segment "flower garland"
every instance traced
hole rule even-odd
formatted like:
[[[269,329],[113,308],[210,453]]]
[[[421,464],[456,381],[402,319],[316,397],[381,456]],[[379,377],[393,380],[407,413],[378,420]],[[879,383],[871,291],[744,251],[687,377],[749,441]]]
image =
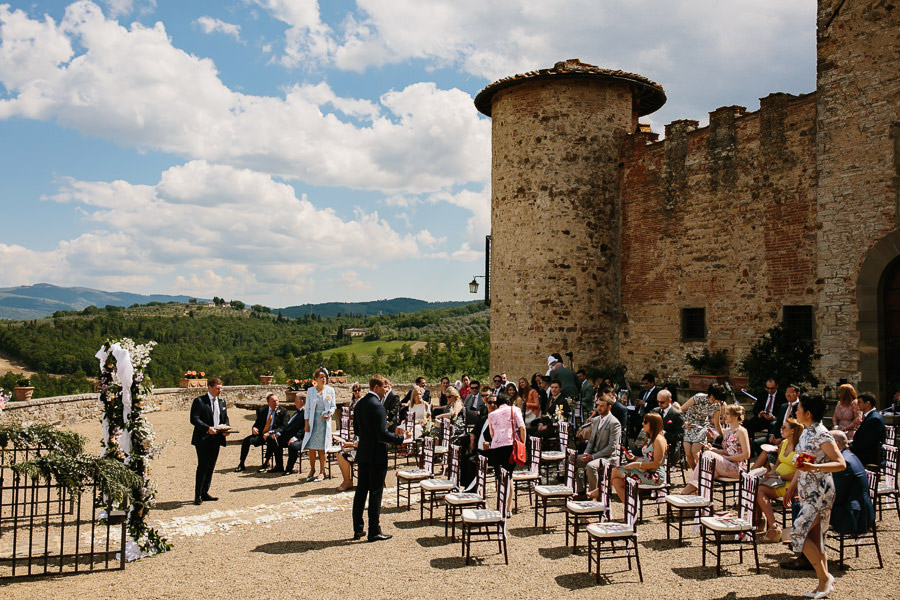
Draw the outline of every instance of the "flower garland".
[[[104,457],[118,459],[139,477],[140,484],[133,487],[130,499],[131,507],[128,517],[128,530],[130,538],[136,543],[139,551],[126,552],[126,559],[131,560],[160,553],[171,549],[170,543],[146,523],[149,510],[155,503],[158,487],[150,478],[149,461],[161,452],[167,443],[154,445],[155,437],[152,427],[143,416],[143,402],[152,394],[152,385],[145,381],[144,370],[150,361],[150,353],[156,342],[139,345],[127,337],[115,342],[107,342],[96,355],[102,360],[100,376],[100,401],[103,406],[103,417],[106,430],[103,441]],[[128,393],[124,393],[120,374],[131,380]],[[124,365],[117,364],[125,358]],[[130,410],[126,409],[126,404],[130,404]],[[128,352],[126,357],[121,351]],[[120,359],[115,359],[117,352]]]

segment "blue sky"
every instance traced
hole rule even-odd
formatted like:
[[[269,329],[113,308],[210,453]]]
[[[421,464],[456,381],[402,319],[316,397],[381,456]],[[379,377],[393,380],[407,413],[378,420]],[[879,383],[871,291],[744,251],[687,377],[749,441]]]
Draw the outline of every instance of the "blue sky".
[[[414,0],[220,0],[212,1],[128,0],[0,2],[0,287],[46,282],[121,291],[217,296],[280,307],[309,302],[365,300],[406,296],[432,300],[471,299],[466,283],[483,270],[483,239],[490,229],[490,120],[476,112],[472,98],[491,81],[570,58],[646,76],[666,88],[668,104],[646,119],[657,132],[674,119],[689,118],[705,123],[715,107],[737,104],[758,110],[758,99],[772,92],[807,93],[815,88],[815,2],[811,0],[552,1]]]

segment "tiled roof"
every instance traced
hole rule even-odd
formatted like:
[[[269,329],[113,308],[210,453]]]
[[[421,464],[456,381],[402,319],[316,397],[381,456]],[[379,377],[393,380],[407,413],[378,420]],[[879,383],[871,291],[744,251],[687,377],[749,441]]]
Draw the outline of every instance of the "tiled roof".
[[[492,98],[499,91],[526,81],[565,78],[594,78],[624,81],[633,86],[638,103],[638,115],[643,116],[658,110],[667,100],[662,86],[642,76],[618,70],[611,70],[584,63],[577,59],[568,60],[557,62],[553,68],[537,70],[500,79],[484,88],[475,98],[476,108],[485,115],[491,116]]]

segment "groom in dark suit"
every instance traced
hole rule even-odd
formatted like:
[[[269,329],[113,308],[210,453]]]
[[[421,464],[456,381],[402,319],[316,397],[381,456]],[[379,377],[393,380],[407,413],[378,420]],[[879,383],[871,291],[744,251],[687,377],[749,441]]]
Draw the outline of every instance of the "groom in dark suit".
[[[358,438],[357,450],[358,484],[355,493],[352,512],[354,536],[354,540],[361,539],[365,535],[363,513],[368,495],[368,509],[369,525],[368,542],[391,539],[391,535],[383,534],[380,527],[380,514],[382,497],[387,469],[387,443],[401,444],[404,440],[403,436],[388,432],[385,409],[381,401],[390,385],[389,379],[375,374],[369,381],[370,392],[358,401],[354,411],[354,430]]]
[[[857,456],[864,465],[877,465],[881,463],[882,445],[886,438],[886,427],[883,417],[876,408],[877,402],[873,394],[866,392],[859,394],[857,399],[863,418],[850,446],[851,451]]]
[[[199,505],[204,501],[214,501],[218,499],[209,495],[209,488],[220,448],[226,444],[226,437],[230,433],[219,428],[230,425],[225,402],[219,398],[222,388],[222,382],[216,378],[210,378],[207,383],[208,393],[194,399],[190,410],[190,421],[194,428],[191,444],[195,446],[198,462],[195,479],[194,503]]]

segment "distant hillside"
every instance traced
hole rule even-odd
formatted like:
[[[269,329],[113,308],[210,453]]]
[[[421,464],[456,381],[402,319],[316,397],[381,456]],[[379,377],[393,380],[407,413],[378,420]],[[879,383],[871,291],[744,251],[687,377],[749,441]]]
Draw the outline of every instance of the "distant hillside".
[[[315,314],[327,318],[343,315],[351,315],[372,316],[411,313],[429,309],[451,308],[475,303],[471,301],[430,302],[409,298],[396,298],[389,300],[382,300],[351,303],[334,302],[315,304],[306,304],[284,308],[280,310],[284,316],[294,318],[310,314]]]
[[[80,287],[62,287],[43,283],[33,285],[5,288],[0,288],[0,319],[10,319],[19,320],[40,318],[51,315],[57,311],[66,311],[81,310],[91,305],[99,307],[111,306],[130,306],[134,304],[145,304],[151,302],[187,302],[190,296],[152,295],[145,295],[123,292],[110,292]]]

